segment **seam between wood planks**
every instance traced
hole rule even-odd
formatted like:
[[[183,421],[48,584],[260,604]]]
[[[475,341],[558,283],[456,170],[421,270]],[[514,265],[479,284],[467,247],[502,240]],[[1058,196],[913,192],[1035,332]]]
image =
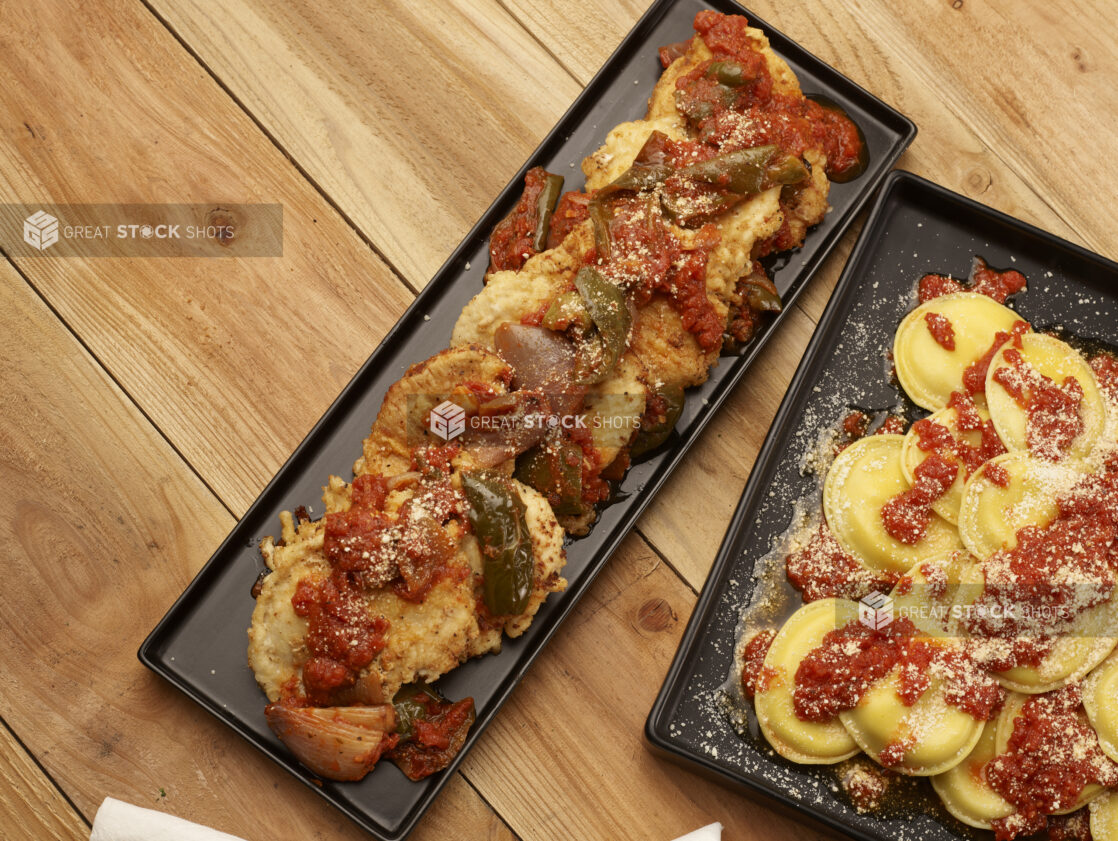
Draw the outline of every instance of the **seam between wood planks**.
[[[517,841],[522,841],[522,837],[513,828],[509,822],[494,806],[490,801],[468,777],[460,767],[456,773],[495,816],[508,831],[511,836]]]
[[[555,52],[527,26],[515,12],[507,6],[505,0],[495,0],[496,3],[506,14],[513,21],[555,61],[581,89],[585,89],[586,85],[566,63],[561,59],[559,55]]]
[[[391,273],[414,297],[421,290],[412,284],[392,261],[303,166],[283,144],[202,58],[168,20],[155,9],[148,0],[138,0],[194,60],[198,65],[218,86],[295,169],[313,189],[375,255],[381,260]]]
[[[699,592],[671,561],[664,552],[660,550],[651,537],[647,535],[639,525],[634,527],[633,532],[639,536],[652,552],[683,584],[688,589],[697,597]]]
[[[0,716],[0,724],[12,739],[27,756],[45,779],[49,783],[83,823],[88,827],[92,826],[91,822],[82,812],[62,787],[13,729],[4,718]]]

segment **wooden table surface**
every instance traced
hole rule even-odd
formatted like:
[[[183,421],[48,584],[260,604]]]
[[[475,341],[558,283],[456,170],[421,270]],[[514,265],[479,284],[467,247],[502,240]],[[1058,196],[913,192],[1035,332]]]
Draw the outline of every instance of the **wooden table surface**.
[[[0,625],[0,837],[80,839],[105,795],[164,810],[248,838],[361,839],[359,829],[135,660],[136,648],[323,411],[644,10],[645,0],[231,0],[0,0],[0,202],[279,202],[284,208],[284,257],[273,259],[5,259],[0,262],[0,544],[4,545]],[[728,838],[788,841],[817,833],[649,754],[641,730],[762,439],[857,233],[857,224],[809,287],[746,378],[497,717],[412,837],[419,839],[667,839],[717,819]],[[899,165],[1113,258],[1118,220],[1118,98],[1113,83],[1117,50],[1107,0],[754,0],[756,13],[917,122],[921,133]]]

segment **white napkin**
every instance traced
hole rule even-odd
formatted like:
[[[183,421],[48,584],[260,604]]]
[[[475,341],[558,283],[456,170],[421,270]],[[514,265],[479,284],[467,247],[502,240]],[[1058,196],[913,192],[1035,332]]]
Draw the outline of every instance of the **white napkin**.
[[[90,841],[244,841],[237,837],[157,811],[139,807],[111,798],[105,798],[98,810],[93,824]]]
[[[703,827],[678,838],[674,841],[721,841],[723,826],[716,822]]]

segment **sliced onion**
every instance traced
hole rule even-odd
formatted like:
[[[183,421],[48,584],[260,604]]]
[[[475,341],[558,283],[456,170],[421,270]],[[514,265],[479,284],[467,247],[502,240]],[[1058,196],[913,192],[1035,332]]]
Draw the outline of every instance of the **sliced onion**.
[[[422,478],[422,474],[417,471],[408,471],[392,476],[386,480],[386,486],[388,491],[392,491],[402,487],[407,487],[417,482]]]
[[[360,780],[373,768],[383,752],[395,744],[395,739],[386,740],[386,736],[395,730],[395,711],[391,704],[362,707],[294,708],[272,703],[265,708],[266,720],[275,734],[310,771],[324,778],[342,781]]]
[[[573,344],[563,335],[542,327],[512,323],[506,323],[497,328],[494,338],[496,350],[514,369],[513,387],[517,389],[534,389],[545,394],[552,409],[558,415],[571,414],[581,406],[585,388],[574,384],[576,353]]]
[[[330,700],[337,704],[347,707],[384,704],[385,700],[381,679],[375,672],[371,671],[359,677],[353,686],[343,690],[336,690],[330,695]]]
[[[518,390],[496,398],[502,402],[499,412],[488,414],[479,412],[488,423],[484,426],[468,429],[461,440],[478,465],[484,468],[494,467],[533,447],[543,439],[549,428],[547,420],[554,413],[543,393],[537,390]]]

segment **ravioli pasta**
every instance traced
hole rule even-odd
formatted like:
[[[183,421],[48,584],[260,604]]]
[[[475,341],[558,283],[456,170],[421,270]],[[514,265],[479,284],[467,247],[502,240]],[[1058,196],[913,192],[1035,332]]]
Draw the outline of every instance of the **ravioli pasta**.
[[[1024,527],[1043,527],[1055,518],[1057,511],[1054,489],[1070,487],[1075,478],[1076,466],[1039,460],[1023,450],[1003,454],[982,465],[965,486],[958,523],[958,530],[962,543],[971,554],[980,559],[988,558],[997,551],[1017,547],[1017,533]]]
[[[840,714],[840,720],[861,748],[873,759],[901,773],[914,776],[928,776],[940,773],[953,767],[969,754],[981,735],[983,724],[971,715],[947,703],[943,681],[933,676],[927,687],[913,703],[901,698],[898,691],[903,665],[898,665],[884,678],[874,683],[862,696],[857,706]],[[893,748],[892,756],[884,755]]]
[[[978,450],[982,444],[983,433],[981,429],[960,429],[959,424],[959,413],[955,408],[944,407],[927,418],[927,422],[943,429],[942,433],[962,442],[967,446]],[[958,523],[963,500],[963,493],[967,478],[964,472],[959,472],[949,488],[931,504],[932,510],[941,517],[954,525]],[[904,437],[901,464],[905,479],[910,485],[914,482],[915,470],[928,458],[929,452],[920,447],[920,438],[915,429],[910,429]],[[985,421],[989,419],[988,413],[981,409],[976,408],[980,418]]]
[[[796,671],[806,654],[820,644],[825,634],[838,624],[853,620],[857,614],[857,605],[845,600],[829,599],[817,601],[803,607],[786,622],[771,644],[764,662],[761,687],[756,696],[756,710],[760,727],[766,738],[785,757],[804,764],[829,764],[849,758],[859,751],[853,737],[837,718],[818,722],[801,720],[795,715],[792,692]]]
[[[1041,334],[1021,336],[1020,343],[1006,343],[995,355],[989,366],[985,387],[986,399],[999,436],[1010,450],[1040,449],[1042,455],[1060,457],[1060,450],[1051,451],[1055,441],[1042,437],[1030,448],[1027,410],[1010,390],[1027,386],[1029,379],[1038,375],[1059,384],[1056,389],[1066,390],[1073,388],[1079,393],[1078,415],[1080,428],[1063,449],[1070,457],[1083,458],[1089,454],[1102,430],[1106,416],[1105,402],[1090,368],[1085,359],[1066,343],[1053,336]],[[1024,364],[1019,368],[1014,365],[1015,358]]]
[[[839,455],[828,474],[824,486],[823,506],[827,521],[840,545],[849,553],[873,569],[903,572],[920,560],[960,548],[958,533],[948,522],[934,514],[930,519],[925,537],[911,544],[904,543],[888,532],[881,516],[882,506],[909,486],[903,470],[900,456],[904,439],[898,435],[877,435],[857,441]]]
[[[893,349],[894,364],[901,385],[912,402],[932,412],[946,407],[951,394],[960,389],[967,369],[988,350],[999,332],[1009,332],[1021,319],[1015,312],[983,295],[963,292],[936,298],[919,306],[906,316],[896,333]],[[929,320],[944,319],[953,329],[953,338],[949,347],[938,341],[929,329]]]
[[[1118,393],[1118,360],[1102,352],[1088,360],[1066,340],[1034,329],[1003,301],[1025,283],[1005,289],[997,300],[936,275],[920,281],[921,303],[902,320],[891,345],[897,377],[908,398],[929,413],[904,429],[892,418],[871,435],[866,422],[846,420],[822,484],[822,519],[788,559],[789,576],[806,601],[780,625],[766,654],[748,612],[740,657],[742,692],[751,697],[762,733],[776,752],[797,763],[840,763],[857,750],[896,774],[926,777],[949,813],[971,827],[995,831],[1002,841],[1042,830],[1051,816],[1075,814],[1102,841],[1118,841],[1118,633],[1114,597],[1118,533],[1118,409],[1107,395]],[[857,591],[860,602],[832,597]],[[986,282],[998,274],[980,263]]]

